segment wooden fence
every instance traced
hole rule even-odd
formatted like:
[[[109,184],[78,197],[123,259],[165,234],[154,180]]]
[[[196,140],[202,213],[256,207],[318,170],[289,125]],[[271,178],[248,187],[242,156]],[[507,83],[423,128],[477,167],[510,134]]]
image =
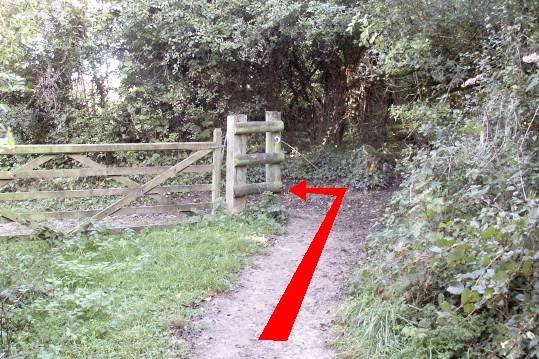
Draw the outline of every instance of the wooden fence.
[[[78,228],[84,228],[94,221],[98,221],[115,214],[129,215],[136,214],[170,213],[211,207],[220,196],[221,150],[222,135],[220,129],[215,129],[212,142],[98,144],[40,145],[23,145],[8,149],[0,150],[0,155],[39,155],[18,168],[0,171],[0,217],[34,228],[41,222],[53,219],[73,219],[82,220]],[[138,151],[176,151],[178,150],[195,151],[190,156],[171,166],[125,167],[110,167],[97,162],[89,157],[89,153]],[[92,189],[49,191],[5,192],[1,190],[14,181],[20,179],[80,178],[81,177],[103,177],[112,179],[123,187]],[[20,212],[6,206],[5,202],[47,199],[55,199],[100,197],[115,196],[120,198],[103,209],[47,212]],[[212,202],[201,203],[178,204],[165,196],[170,193],[184,193],[193,191],[212,191]],[[212,172],[212,183],[187,185],[165,185],[166,181],[181,173],[208,173]],[[61,156],[65,156],[80,164],[82,168],[60,169],[40,169],[41,166]],[[157,205],[137,207],[127,207],[147,195],[158,201]],[[139,183],[128,177],[134,175],[156,175],[146,183]],[[212,165],[195,165],[196,162],[212,154]]]
[[[281,164],[284,160],[284,155],[281,150],[280,137],[284,127],[280,112],[267,111],[265,121],[255,121],[247,122],[247,115],[235,115],[227,117],[227,153],[226,176],[226,201],[229,209],[234,212],[239,212],[246,207],[246,195],[261,193],[265,191],[280,192],[283,187],[281,177]],[[264,133],[266,148],[264,153],[247,154],[247,146],[248,134]],[[247,167],[264,164],[266,169],[266,182],[247,184]]]
[[[79,226],[71,231],[87,228],[92,223],[114,215],[137,215],[171,213],[215,207],[220,194],[221,180],[221,162],[222,134],[220,129],[215,129],[212,142],[140,143],[107,144],[26,145],[0,149],[0,155],[16,156],[31,155],[35,156],[23,165],[10,170],[0,170],[0,218],[34,228],[49,220],[80,220]],[[281,149],[280,137],[284,127],[280,112],[267,111],[265,121],[247,121],[247,115],[228,115],[227,125],[226,201],[229,209],[235,213],[245,209],[246,196],[266,191],[279,192],[283,189],[281,177],[281,164],[284,160],[284,155]],[[194,151],[191,155],[171,166],[107,166],[91,158],[92,153],[142,151],[147,152],[174,151]],[[48,190],[17,192],[5,191],[5,187],[20,179],[30,179],[49,180],[59,178],[83,178],[85,177],[102,177],[112,179],[120,187],[91,189]],[[111,197],[120,197],[104,208],[91,210],[50,211],[46,212],[15,210],[5,204],[9,202],[53,199]],[[196,184],[166,185],[165,182],[181,173],[211,173],[212,181],[206,184]],[[169,198],[167,194],[193,192],[212,191],[211,202],[191,203],[177,203]],[[247,144],[248,136],[256,133],[265,134],[265,153],[247,153]],[[265,164],[266,180],[261,183],[247,183],[247,167]],[[79,164],[80,168],[42,168],[42,166],[62,157],[69,158]],[[147,196],[158,202],[149,206],[130,206],[136,201]],[[129,176],[155,176],[145,183],[139,183]],[[212,155],[212,164],[194,164],[208,155]]]

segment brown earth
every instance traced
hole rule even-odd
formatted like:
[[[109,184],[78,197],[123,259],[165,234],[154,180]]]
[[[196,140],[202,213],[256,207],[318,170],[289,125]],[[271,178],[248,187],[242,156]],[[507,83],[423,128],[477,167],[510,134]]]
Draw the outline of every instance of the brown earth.
[[[391,192],[386,190],[367,192],[348,192],[315,273],[288,342],[257,341],[257,339],[316,232],[330,204],[329,199],[311,195],[306,204],[291,195],[285,195],[284,200],[290,210],[287,232],[276,237],[265,255],[257,256],[242,272],[238,281],[229,293],[209,300],[203,305],[200,317],[194,321],[191,330],[193,345],[192,358],[285,358],[332,358],[336,355],[329,344],[332,340],[330,330],[350,273],[356,266],[361,254],[362,240],[381,216]]]

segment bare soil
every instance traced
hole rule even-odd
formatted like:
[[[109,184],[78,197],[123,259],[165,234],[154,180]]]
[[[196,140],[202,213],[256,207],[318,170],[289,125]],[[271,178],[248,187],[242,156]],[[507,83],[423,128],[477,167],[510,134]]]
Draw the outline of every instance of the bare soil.
[[[305,358],[314,359],[335,357],[330,345],[332,339],[330,330],[349,275],[359,260],[362,241],[382,213],[389,197],[391,191],[348,192],[315,273],[288,342],[257,341],[257,339],[316,232],[330,204],[329,199],[311,195],[306,203],[290,195],[284,195],[283,199],[291,210],[286,233],[276,237],[265,255],[257,256],[242,272],[234,288],[227,294],[210,299],[203,305],[200,317],[195,320],[190,331],[193,345],[192,358]]]
[[[189,212],[173,212],[169,213],[122,215],[112,215],[94,223],[92,228],[97,229],[116,229],[120,230],[125,229],[156,226],[174,224],[186,219],[195,213]],[[15,222],[4,222],[0,216],[0,239],[5,237],[30,235],[33,232],[31,228]],[[75,228],[80,225],[81,221],[77,220],[62,219],[60,220],[51,220],[40,224],[61,232],[67,232]],[[211,197],[209,193],[204,193],[196,192],[192,193],[181,194],[177,200],[180,203],[192,203],[209,202]],[[195,214],[208,214],[210,210],[200,210]]]
[[[164,214],[152,214],[150,215],[120,215],[108,217],[95,223],[93,228],[98,229],[129,229],[133,227],[148,226],[156,226],[176,223],[180,220],[187,217],[180,214],[174,214],[170,215]],[[8,223],[0,223],[0,238],[12,236],[30,235],[33,229],[14,222]],[[67,232],[75,228],[80,224],[80,220],[53,220],[48,222],[44,222],[45,225],[57,231]]]

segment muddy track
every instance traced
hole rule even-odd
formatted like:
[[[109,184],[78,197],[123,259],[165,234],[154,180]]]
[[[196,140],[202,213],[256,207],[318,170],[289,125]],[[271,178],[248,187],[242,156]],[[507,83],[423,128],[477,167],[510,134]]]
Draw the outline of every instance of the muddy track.
[[[285,234],[277,236],[265,255],[257,256],[244,268],[237,283],[229,293],[212,299],[203,305],[200,317],[194,321],[192,328],[193,358],[308,358],[313,359],[334,357],[334,353],[328,344],[332,340],[330,331],[348,276],[359,260],[362,240],[381,215],[389,197],[391,191],[361,192],[348,191],[340,213],[319,263],[288,342],[257,341],[258,337],[319,226],[330,204],[329,200],[314,197],[304,204],[289,195],[282,196],[288,206],[291,214]]]

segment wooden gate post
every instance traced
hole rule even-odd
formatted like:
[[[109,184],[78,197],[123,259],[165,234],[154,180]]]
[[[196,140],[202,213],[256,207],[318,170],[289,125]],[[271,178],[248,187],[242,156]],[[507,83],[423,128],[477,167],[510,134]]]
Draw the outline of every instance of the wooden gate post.
[[[221,156],[222,148],[221,150],[222,140],[222,132],[220,128],[216,128],[218,129],[214,129],[213,136],[213,141],[218,147],[214,149],[213,154],[213,160],[212,183],[212,213],[215,214],[216,209],[217,201],[220,197],[221,185]]]
[[[227,117],[227,127],[226,198],[227,206],[231,212],[239,212],[246,208],[246,196],[266,192],[264,191],[281,192],[283,187],[281,179],[281,164],[284,160],[284,155],[281,150],[280,135],[284,128],[280,112],[267,111],[265,121],[255,121],[247,122],[247,115],[236,115]],[[246,153],[248,134],[266,133],[266,153]],[[247,166],[265,165],[266,173],[266,181],[261,183],[253,183],[247,184]]]
[[[239,212],[245,209],[246,203],[245,197],[235,197],[234,190],[234,185],[245,185],[247,181],[247,167],[236,167],[234,161],[237,156],[246,154],[247,148],[247,135],[236,135],[236,124],[239,123],[247,122],[247,115],[239,115],[231,115],[227,117],[227,131],[226,135],[227,143],[226,172],[226,202],[228,207],[231,212]]]
[[[281,134],[280,132],[266,132],[266,154],[272,154],[274,153],[278,154],[282,153],[281,148],[280,138]],[[281,166],[280,162],[275,164],[266,164],[266,183],[281,183]],[[266,122],[273,121],[281,121],[281,112],[273,111],[266,111],[265,116]]]

